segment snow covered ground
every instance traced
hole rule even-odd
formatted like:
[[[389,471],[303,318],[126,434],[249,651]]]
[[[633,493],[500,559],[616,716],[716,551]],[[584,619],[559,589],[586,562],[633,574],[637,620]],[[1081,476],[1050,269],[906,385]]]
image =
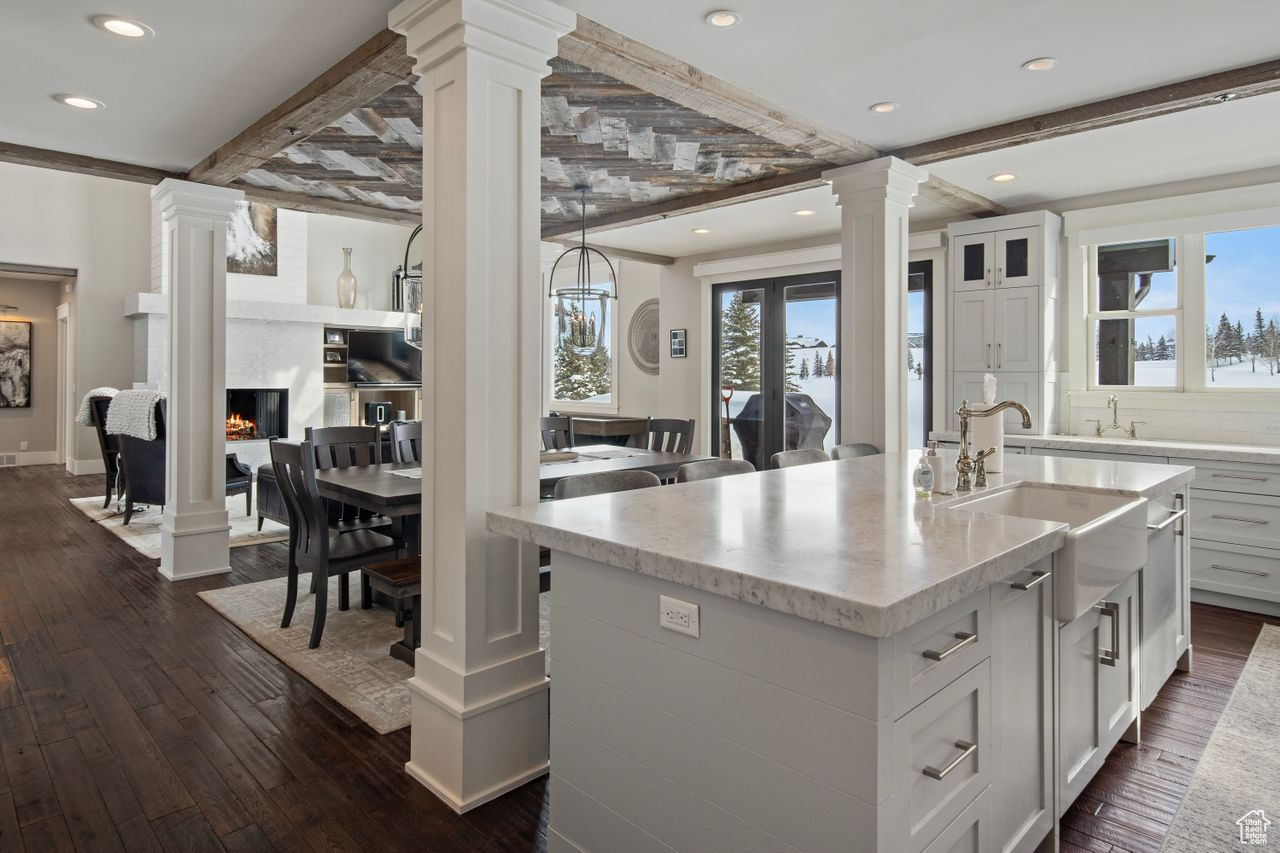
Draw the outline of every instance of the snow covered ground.
[[[1205,376],[1206,386],[1211,389],[1226,388],[1280,388],[1280,374],[1273,375],[1262,361],[1257,361],[1256,372],[1247,358],[1242,362],[1230,364],[1223,363],[1213,371],[1214,379],[1210,381],[1209,374]],[[1135,362],[1135,384],[1139,386],[1170,387],[1176,385],[1176,369],[1174,360]]]

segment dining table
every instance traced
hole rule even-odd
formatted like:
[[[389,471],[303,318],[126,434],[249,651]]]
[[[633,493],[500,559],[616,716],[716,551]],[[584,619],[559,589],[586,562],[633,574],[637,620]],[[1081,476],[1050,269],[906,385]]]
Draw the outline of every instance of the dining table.
[[[544,496],[550,495],[558,481],[567,477],[585,474],[634,470],[650,471],[664,481],[674,478],[676,472],[682,465],[711,458],[694,454],[651,450],[643,448],[598,444],[577,447],[556,453],[543,454],[555,461],[544,461],[540,463],[540,493]],[[566,459],[555,459],[559,456],[572,456]]]

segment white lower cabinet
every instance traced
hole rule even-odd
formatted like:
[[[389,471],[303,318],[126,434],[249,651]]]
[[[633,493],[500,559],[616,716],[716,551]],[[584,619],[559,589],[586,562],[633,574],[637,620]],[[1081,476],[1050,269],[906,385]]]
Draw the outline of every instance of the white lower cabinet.
[[[1185,527],[1188,510],[1184,495],[1165,495],[1150,502],[1148,560],[1140,576],[1141,609],[1140,636],[1140,705],[1146,710],[1189,648],[1189,568],[1186,551]]]
[[[1061,816],[1097,772],[1110,751],[1138,719],[1138,634],[1139,580],[1137,572],[1085,614],[1059,629],[1058,708],[1058,797],[1057,816]]]
[[[992,848],[1003,853],[1032,851],[1052,828],[1054,817],[1052,763],[1053,692],[1053,581],[1051,557],[992,587],[994,685],[992,703],[992,836],[1001,842]]]
[[[985,790],[929,844],[922,853],[985,853],[993,849],[992,806],[995,799],[990,787]]]

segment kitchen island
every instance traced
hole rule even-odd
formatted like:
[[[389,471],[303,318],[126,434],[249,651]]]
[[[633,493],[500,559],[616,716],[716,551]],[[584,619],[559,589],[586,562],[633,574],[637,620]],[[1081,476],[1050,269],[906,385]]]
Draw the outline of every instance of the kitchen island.
[[[1055,821],[1120,737],[1138,735],[1143,656],[1161,662],[1150,677],[1163,681],[1186,650],[1186,602],[1174,522],[1184,520],[1185,507],[1173,499],[1192,477],[1191,468],[1045,457],[1009,459],[983,490],[933,501],[916,501],[909,477],[918,455],[908,452],[518,508],[488,515],[489,530],[538,543],[553,550],[551,789],[550,848],[557,850],[886,850],[1030,850],[1053,840]],[[1062,612],[1054,604],[1059,584],[1072,602],[1085,590],[1106,589],[1105,595]],[[1004,502],[990,511],[965,510],[963,503],[991,495]],[[1144,614],[1144,588],[1175,591],[1155,597]]]

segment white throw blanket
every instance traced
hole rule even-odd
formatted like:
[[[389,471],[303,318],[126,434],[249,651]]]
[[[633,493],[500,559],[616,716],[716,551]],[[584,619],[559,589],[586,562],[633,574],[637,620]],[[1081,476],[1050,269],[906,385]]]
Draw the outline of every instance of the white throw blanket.
[[[83,426],[94,426],[95,413],[91,405],[91,399],[95,397],[109,397],[113,398],[119,393],[117,389],[110,387],[100,387],[93,389],[84,395],[75,419],[76,423]]]
[[[155,440],[157,436],[155,412],[157,402],[166,398],[164,393],[152,390],[125,390],[119,392],[112,400],[107,416],[106,433],[111,434],[120,434],[132,436],[145,440]]]

